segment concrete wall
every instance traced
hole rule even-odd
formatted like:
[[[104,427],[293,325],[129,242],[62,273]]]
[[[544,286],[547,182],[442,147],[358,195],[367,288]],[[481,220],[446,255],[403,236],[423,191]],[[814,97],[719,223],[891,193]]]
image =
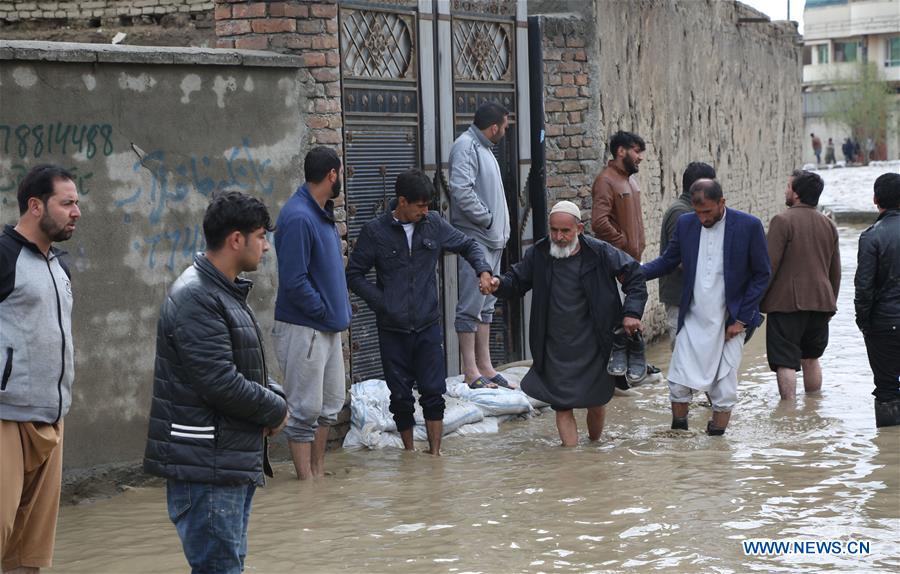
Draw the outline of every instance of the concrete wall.
[[[754,214],[766,222],[781,209],[786,176],[801,163],[802,132],[800,47],[794,26],[789,23],[740,23],[739,18],[759,18],[765,16],[739,3],[710,0],[595,0],[591,2],[542,2],[528,6],[532,13],[546,13],[544,38],[549,206],[558,198],[578,198],[587,222],[591,207],[590,185],[608,158],[608,137],[619,129],[637,132],[647,141],[647,150],[638,175],[647,239],[644,261],[658,256],[661,218],[668,205],[681,193],[681,174],[690,161],[704,161],[716,166],[729,205]],[[660,333],[665,316],[656,298],[657,282],[653,281],[645,321],[654,333]]]
[[[0,220],[12,224],[18,217],[14,190],[25,171],[38,162],[56,162],[74,171],[81,200],[82,219],[75,236],[60,246],[68,251],[73,274],[76,377],[72,409],[67,419],[66,466],[72,468],[113,461],[134,460],[142,456],[150,398],[158,309],[170,284],[204,247],[201,222],[211,192],[219,189],[240,190],[262,198],[274,216],[299,182],[306,127],[301,114],[306,104],[296,58],[263,53],[188,50],[158,50],[82,45],[12,44],[0,49]],[[274,307],[275,257],[272,251],[254,278],[251,301],[266,334],[271,328]]]

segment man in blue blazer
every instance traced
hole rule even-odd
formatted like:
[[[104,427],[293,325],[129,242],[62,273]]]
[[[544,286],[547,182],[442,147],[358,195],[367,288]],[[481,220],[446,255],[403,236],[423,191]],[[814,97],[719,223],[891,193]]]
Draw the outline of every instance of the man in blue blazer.
[[[694,391],[704,391],[709,395],[714,415],[707,425],[708,435],[723,435],[737,398],[737,376],[746,334],[762,324],[759,306],[771,275],[764,228],[758,218],[735,209],[726,209],[721,186],[712,179],[700,179],[689,188],[694,212],[682,215],[677,222],[674,235],[662,256],[642,266],[647,281],[671,273],[681,265],[684,272],[684,285],[681,296],[675,347],[668,375],[673,416],[672,429],[687,429],[688,407]]]

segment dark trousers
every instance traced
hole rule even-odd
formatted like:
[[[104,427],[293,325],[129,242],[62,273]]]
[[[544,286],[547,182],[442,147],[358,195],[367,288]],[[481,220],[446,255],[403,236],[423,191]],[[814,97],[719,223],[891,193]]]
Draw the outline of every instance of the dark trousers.
[[[890,331],[871,331],[866,334],[865,340],[869,361],[874,377],[875,389],[872,394],[880,401],[888,401],[900,399],[900,331],[894,330]]]
[[[443,419],[445,403],[443,395],[446,391],[446,369],[443,344],[443,332],[439,322],[420,332],[404,333],[379,329],[379,346],[386,382],[390,392],[390,409],[399,432],[407,430],[415,426],[413,386],[417,387],[420,396],[419,400],[425,420],[438,421]]]

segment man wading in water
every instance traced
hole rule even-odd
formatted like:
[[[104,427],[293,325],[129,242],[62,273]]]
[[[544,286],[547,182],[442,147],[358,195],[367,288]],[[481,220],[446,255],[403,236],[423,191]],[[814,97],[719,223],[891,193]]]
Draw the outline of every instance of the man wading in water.
[[[523,260],[502,276],[492,279],[492,289],[501,297],[521,297],[532,290],[530,342],[534,363],[520,385],[526,394],[550,404],[556,413],[557,426],[563,446],[576,446],[578,437],[573,408],[588,408],[587,424],[590,441],[598,440],[604,425],[605,405],[613,395],[616,379],[607,373],[607,363],[612,347],[613,331],[621,326],[630,335],[642,328],[640,320],[647,298],[646,286],[638,262],[624,252],[603,241],[585,235],[579,207],[570,201],[561,201],[554,206],[549,217],[550,237],[542,239],[526,251]],[[620,276],[625,297],[623,304],[620,299],[615,279]]]

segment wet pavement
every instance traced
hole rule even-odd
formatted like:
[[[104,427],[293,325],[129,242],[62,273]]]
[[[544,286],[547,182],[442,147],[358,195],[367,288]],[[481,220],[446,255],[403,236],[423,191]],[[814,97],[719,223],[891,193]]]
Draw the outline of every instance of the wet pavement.
[[[552,414],[506,423],[498,434],[447,439],[443,459],[391,450],[328,453],[328,469],[334,474],[317,483],[298,483],[287,465],[276,467],[277,477],[256,495],[250,529],[247,572],[607,572],[740,572],[899,571],[900,559],[900,427],[875,429],[871,391],[873,386],[863,342],[853,322],[853,284],[859,228],[840,227],[844,281],[823,364],[823,393],[805,397],[800,383],[797,400],[782,404],[764,356],[764,333],[759,332],[745,348],[738,402],[726,436],[710,438],[702,432],[711,410],[697,401],[691,408],[689,432],[668,431],[670,416],[665,384],[637,388],[638,397],[614,397],[601,441],[571,449],[560,448]],[[54,572],[181,572],[187,570],[175,530],[167,519],[164,488],[142,488],[96,503],[61,508]],[[869,543],[868,554],[789,554],[777,556],[745,556],[741,541],[760,538]],[[650,360],[665,370],[670,353],[664,340],[649,349]]]

